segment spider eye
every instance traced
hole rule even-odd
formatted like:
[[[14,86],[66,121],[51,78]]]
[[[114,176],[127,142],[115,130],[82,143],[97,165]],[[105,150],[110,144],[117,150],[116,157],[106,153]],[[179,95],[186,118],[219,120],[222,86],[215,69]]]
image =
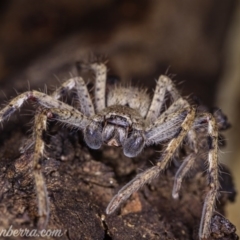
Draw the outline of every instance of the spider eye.
[[[93,122],[87,126],[84,133],[84,139],[86,143],[90,148],[95,149],[99,149],[101,147],[102,143],[102,127],[97,123]]]
[[[125,140],[123,147],[123,151],[125,155],[125,156],[130,157],[134,157],[138,155],[142,150],[144,146],[145,143],[144,138],[140,132],[133,132],[130,136],[130,137]]]

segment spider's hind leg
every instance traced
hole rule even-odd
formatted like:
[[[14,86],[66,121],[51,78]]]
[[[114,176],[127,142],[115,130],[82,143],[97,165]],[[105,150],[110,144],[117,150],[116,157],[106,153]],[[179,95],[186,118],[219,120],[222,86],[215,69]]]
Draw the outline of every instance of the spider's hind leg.
[[[208,193],[205,198],[200,225],[199,234],[200,239],[207,238],[210,234],[210,228],[211,220],[215,206],[216,199],[218,194],[219,186],[220,188],[218,177],[218,154],[217,156],[218,148],[218,130],[217,123],[215,119],[211,113],[205,113],[198,117],[197,117],[194,123],[192,128],[188,134],[189,143],[191,143],[191,148],[193,152],[187,157],[185,159],[175,175],[175,179],[174,184],[172,195],[175,198],[177,198],[180,190],[182,181],[184,177],[193,165],[196,157],[198,153],[197,146],[196,137],[196,133],[193,127],[197,127],[201,126],[207,128],[207,132],[208,148],[209,148],[208,153],[208,165],[209,185],[210,189]]]
[[[209,113],[203,113],[200,117],[196,119],[195,123],[196,125],[203,124],[207,124],[207,129],[208,137],[207,135],[208,145],[208,167],[209,185],[210,189],[208,193],[205,198],[201,221],[200,225],[199,234],[200,240],[208,237],[210,233],[210,229],[211,219],[214,211],[215,205],[216,200],[218,195],[218,191],[220,187],[219,178],[218,153],[218,128],[217,123],[213,115]]]
[[[71,91],[72,89],[76,89],[78,103],[79,103],[81,111],[85,116],[91,116],[95,114],[94,109],[92,101],[85,82],[82,77],[75,77],[70,79],[65,82],[50,95],[55,99],[58,100],[66,93]]]
[[[106,108],[106,88],[107,72],[107,68],[105,64],[101,63],[93,63],[89,65],[91,66],[90,67],[95,73],[95,95],[94,93],[95,99],[95,105],[96,111],[97,113]]]
[[[147,114],[146,119],[151,120],[149,121],[153,122],[157,119],[164,104],[166,100],[166,92],[170,93],[171,99],[172,97],[173,102],[177,101],[181,97],[172,80],[166,76],[162,75],[161,75],[158,80],[156,85],[153,98]]]
[[[196,134],[195,130],[191,129],[188,133],[187,136],[190,147],[192,151],[183,161],[177,172],[175,176],[174,184],[173,188],[172,193],[173,198],[177,199],[179,196],[179,192],[181,187],[182,181],[185,175],[186,175],[193,165],[197,156],[198,152]]]

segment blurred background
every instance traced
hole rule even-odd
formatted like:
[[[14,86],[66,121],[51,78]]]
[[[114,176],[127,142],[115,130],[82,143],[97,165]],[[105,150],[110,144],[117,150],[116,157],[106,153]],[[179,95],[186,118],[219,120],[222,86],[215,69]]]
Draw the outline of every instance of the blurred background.
[[[74,74],[74,65],[76,61],[88,60],[96,57],[104,61],[108,59],[109,76],[119,76],[122,82],[153,88],[159,75],[167,73],[172,76],[176,83],[180,83],[179,88],[184,95],[188,96],[194,93],[209,107],[216,106],[220,107],[227,116],[233,127],[224,134],[227,140],[227,146],[220,151],[220,160],[230,168],[233,174],[237,191],[240,192],[240,32],[240,2],[236,0],[221,1],[215,0],[185,0],[181,1],[155,0],[92,0],[88,1],[80,0],[65,1],[43,0],[39,1],[19,0],[0,0],[0,104],[5,103],[9,98],[17,95],[15,91],[22,92],[27,90],[29,85],[31,89],[44,89],[44,84],[49,87],[57,85]],[[240,201],[238,195],[234,203],[229,204],[226,215],[235,226],[240,230]]]

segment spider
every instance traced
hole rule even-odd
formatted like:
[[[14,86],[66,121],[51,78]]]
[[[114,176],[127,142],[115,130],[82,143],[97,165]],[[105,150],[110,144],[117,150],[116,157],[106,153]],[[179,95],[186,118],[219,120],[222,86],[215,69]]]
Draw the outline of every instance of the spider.
[[[39,106],[38,111],[36,111],[33,131],[34,135],[33,172],[38,203],[38,228],[43,228],[47,225],[49,216],[49,206],[47,190],[41,169],[40,159],[44,152],[44,143],[41,136],[47,129],[47,119],[55,119],[78,129],[83,132],[85,142],[92,149],[99,149],[103,144],[121,147],[125,155],[131,158],[140,154],[145,147],[155,144],[167,142],[167,146],[154,166],[139,174],[121,189],[113,198],[107,207],[106,213],[111,214],[127,199],[142,186],[158,176],[166,167],[183,141],[188,140],[191,152],[186,156],[176,174],[172,194],[173,198],[178,198],[183,178],[193,165],[199,151],[195,129],[201,125],[207,130],[208,156],[209,191],[205,198],[199,232],[199,239],[207,238],[210,233],[210,225],[220,185],[218,179],[219,172],[218,167],[218,128],[217,121],[211,113],[197,113],[196,108],[188,103],[178,92],[171,79],[163,75],[158,78],[152,100],[146,91],[132,87],[127,88],[118,86],[112,88],[106,93],[107,68],[104,63],[89,63],[89,67],[95,74],[94,103],[84,81],[81,77],[74,77],[69,79],[50,95],[32,90],[19,95],[8,103],[0,112],[0,122],[6,120],[28,100],[31,100]],[[59,100],[63,94],[74,89],[76,90],[79,102],[79,110]],[[164,109],[168,93],[172,100],[169,107]]]

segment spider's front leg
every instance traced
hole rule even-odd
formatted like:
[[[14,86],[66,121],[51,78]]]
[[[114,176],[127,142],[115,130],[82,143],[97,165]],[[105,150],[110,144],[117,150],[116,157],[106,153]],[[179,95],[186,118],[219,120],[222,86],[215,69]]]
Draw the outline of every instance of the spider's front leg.
[[[122,188],[113,198],[106,209],[106,213],[109,214],[113,212],[123,202],[131,196],[131,194],[135,192],[141,187],[152,180],[154,178],[158,176],[160,172],[164,170],[174,154],[176,150],[182,142],[189,130],[192,126],[195,116],[195,109],[190,107],[186,109],[182,109],[175,113],[171,113],[166,117],[162,118],[160,117],[146,132],[146,136],[148,139],[146,144],[150,145],[154,143],[158,143],[167,139],[172,138],[167,147],[163,153],[159,161],[151,168],[139,174],[131,181]]]
[[[70,110],[56,108],[58,109],[51,108],[49,109],[43,109],[40,107],[37,111],[35,118],[34,131],[35,143],[33,157],[33,174],[34,176],[37,195],[38,205],[38,229],[42,229],[46,228],[48,222],[49,216],[49,203],[47,191],[44,179],[41,168],[40,160],[43,155],[44,151],[44,146],[43,135],[45,131],[46,133],[47,127],[47,119],[53,117],[57,120],[68,124],[75,127],[79,127],[82,120],[82,114],[76,110],[68,111]]]
[[[89,119],[79,111],[68,105],[55,99],[52,97],[40,92],[34,91],[29,91],[20,95],[14,99],[4,108],[0,112],[0,123],[7,118],[18,109],[21,107],[26,100],[30,99],[37,103],[42,107],[38,109],[35,118],[34,131],[33,129],[35,140],[34,146],[33,161],[33,172],[37,195],[38,205],[38,212],[39,216],[38,223],[38,228],[41,229],[45,228],[47,224],[49,216],[49,205],[45,183],[41,170],[41,166],[39,161],[43,154],[44,150],[44,143],[42,139],[43,134],[46,129],[47,122],[47,118],[52,118],[54,115],[57,120],[65,123],[75,127],[79,129],[84,130],[89,123]],[[41,110],[43,106],[45,109]]]
[[[41,109],[43,108],[38,108],[38,110],[35,116],[34,126],[33,130],[33,134],[35,138],[35,143],[33,155],[33,175],[34,177],[37,196],[38,206],[38,221],[37,223],[38,229],[42,229],[46,228],[48,222],[49,216],[49,203],[47,191],[44,179],[41,168],[40,160],[43,155],[44,151],[44,142],[42,137],[44,133],[47,129],[47,117],[46,110]]]
[[[37,91],[33,90],[34,91],[29,91],[21,94],[8,103],[9,104],[0,111],[0,123],[11,116],[16,110],[20,109],[24,102],[28,100],[32,100],[35,103],[45,108],[49,108],[49,109],[53,108],[58,109],[64,109],[70,112],[74,115],[77,113],[78,115],[78,125],[77,123],[73,124],[76,125],[80,128],[84,128],[87,122],[88,122],[88,118],[83,114],[67,104],[64,103],[53,98],[53,97]]]
[[[56,100],[60,100],[66,93],[70,92],[74,89],[75,89],[77,94],[77,98],[81,112],[86,116],[88,117],[94,115],[95,111],[94,110],[93,104],[86,85],[82,77],[73,77],[62,83],[60,87],[55,90],[50,96],[51,97]],[[31,136],[26,142],[23,147],[20,148],[20,151],[23,153],[27,150],[32,146],[34,145],[35,139]],[[56,107],[56,104],[53,105]]]

